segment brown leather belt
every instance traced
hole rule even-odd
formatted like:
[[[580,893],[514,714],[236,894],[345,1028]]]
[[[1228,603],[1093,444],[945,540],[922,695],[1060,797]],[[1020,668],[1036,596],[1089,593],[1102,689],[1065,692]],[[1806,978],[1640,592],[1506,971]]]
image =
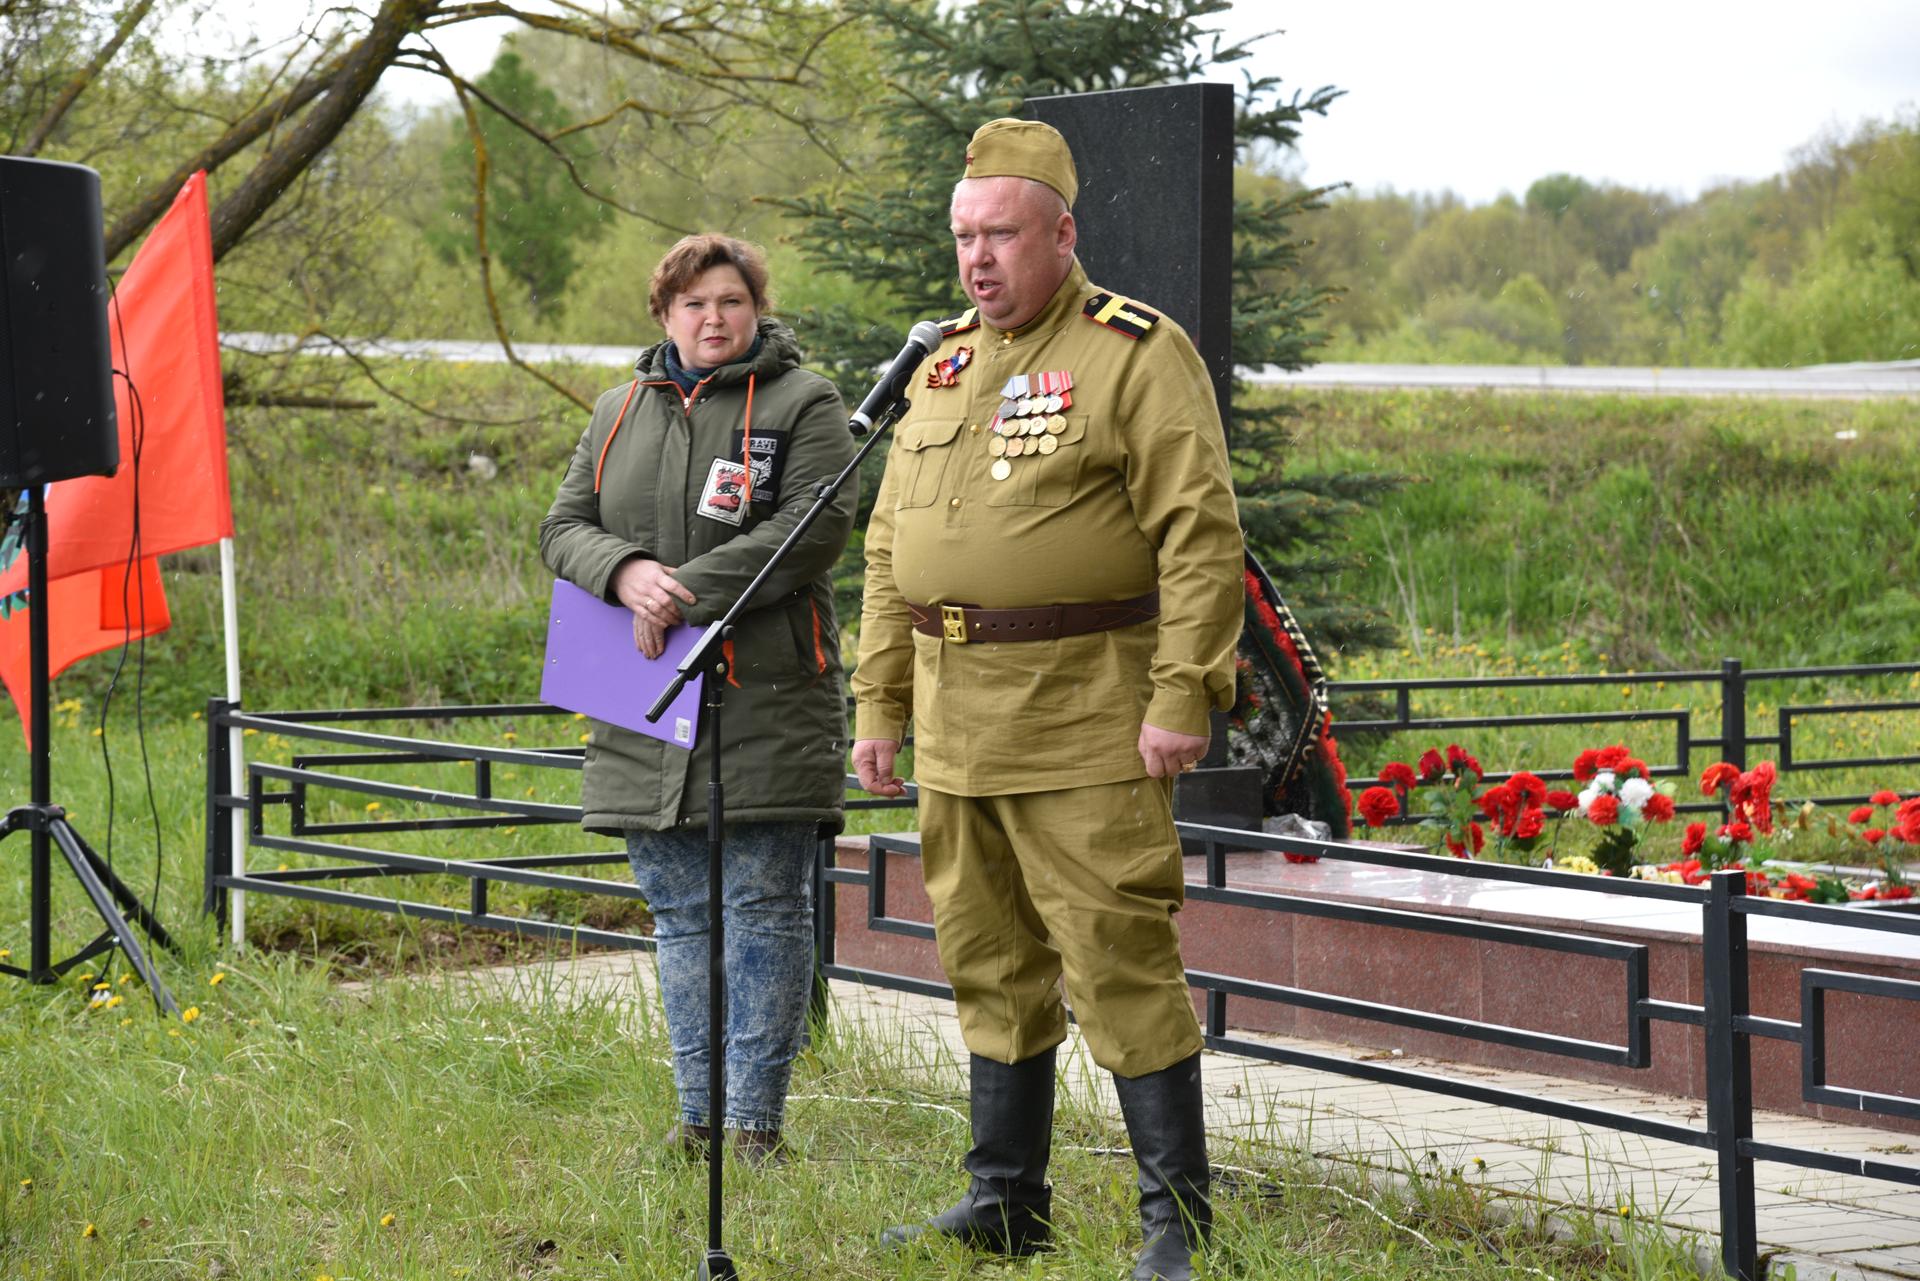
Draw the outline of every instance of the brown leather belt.
[[[1159,594],[1157,590],[1128,600],[1020,608],[990,609],[964,605],[923,605],[905,601],[917,632],[956,643],[1048,640],[1103,631],[1153,620],[1159,613]]]

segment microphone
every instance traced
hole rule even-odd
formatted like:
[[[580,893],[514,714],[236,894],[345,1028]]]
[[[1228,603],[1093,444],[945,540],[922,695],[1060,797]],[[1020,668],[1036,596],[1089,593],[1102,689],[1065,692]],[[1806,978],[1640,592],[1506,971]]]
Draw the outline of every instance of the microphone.
[[[931,321],[921,321],[913,327],[904,346],[850,418],[849,429],[857,437],[866,435],[874,427],[876,420],[884,420],[905,398],[906,382],[928,354],[942,342],[943,335],[938,324]]]

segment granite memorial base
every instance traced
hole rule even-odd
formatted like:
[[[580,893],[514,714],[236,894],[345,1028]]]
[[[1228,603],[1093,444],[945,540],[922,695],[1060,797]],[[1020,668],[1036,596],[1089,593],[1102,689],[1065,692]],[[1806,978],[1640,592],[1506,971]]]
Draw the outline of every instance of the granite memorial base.
[[[1379,925],[1352,923],[1240,906],[1193,902],[1179,914],[1185,960],[1192,969],[1566,1036],[1623,1044],[1628,1022],[1622,965],[1618,961]],[[1226,880],[1234,888],[1468,918],[1647,945],[1651,998],[1698,1005],[1702,1000],[1701,911],[1684,904],[1338,862],[1288,863],[1280,854],[1230,854]],[[1705,1098],[1705,1053],[1701,1029],[1657,1020],[1650,1025],[1651,1066],[1635,1070],[1237,996],[1228,1001],[1228,1023],[1235,1028],[1343,1042],[1375,1052],[1405,1053]],[[1801,971],[1812,968],[1920,981],[1920,938],[1753,916],[1749,921],[1751,1011],[1762,1018],[1801,1021]],[[1829,991],[1826,1000],[1826,1066],[1831,1086],[1920,1098],[1920,1003]],[[870,922],[868,887],[841,883],[835,888],[835,960],[838,964],[944,983],[933,941]],[[1799,1046],[1756,1036],[1752,1042],[1755,1107],[1920,1133],[1920,1122],[1817,1105],[1802,1100]],[[931,922],[917,856],[890,851],[885,856],[884,916],[896,922]],[[837,867],[875,871],[866,838],[842,838],[836,849]],[[1187,858],[1188,883],[1204,882],[1203,860]]]

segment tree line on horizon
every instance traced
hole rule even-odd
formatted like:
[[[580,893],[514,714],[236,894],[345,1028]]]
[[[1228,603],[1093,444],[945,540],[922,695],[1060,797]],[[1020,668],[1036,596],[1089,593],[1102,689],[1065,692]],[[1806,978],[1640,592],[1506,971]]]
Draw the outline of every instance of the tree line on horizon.
[[[1471,206],[1450,193],[1340,192],[1302,225],[1313,242],[1301,252],[1301,272],[1344,290],[1325,311],[1330,336],[1321,359],[1399,363],[1801,366],[1834,362],[1920,360],[1920,112],[1820,137],[1798,149],[1786,171],[1765,179],[1714,186],[1692,201],[1561,173],[1543,176],[1520,195]]]

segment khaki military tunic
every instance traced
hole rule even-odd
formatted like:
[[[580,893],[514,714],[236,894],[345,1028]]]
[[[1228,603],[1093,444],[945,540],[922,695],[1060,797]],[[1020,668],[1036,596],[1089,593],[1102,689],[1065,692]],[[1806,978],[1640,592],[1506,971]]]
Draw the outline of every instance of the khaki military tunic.
[[[984,796],[1111,783],[1145,776],[1137,742],[1142,722],[1186,734],[1207,734],[1210,711],[1230,706],[1242,605],[1242,546],[1220,420],[1207,370],[1179,325],[1091,285],[1076,260],[1060,289],[1030,325],[1002,332],[963,314],[915,378],[911,409],[897,427],[865,544],[868,563],[855,689],[857,738],[901,739],[910,716],[915,726],[914,778],[925,786],[958,795]],[[1154,622],[1050,641],[957,644],[913,632],[905,603],[1003,608],[1126,600],[1159,589],[1161,616]],[[1010,380],[1018,374],[1036,391],[1071,379],[1058,424],[1038,435],[1003,436],[991,428]]]

